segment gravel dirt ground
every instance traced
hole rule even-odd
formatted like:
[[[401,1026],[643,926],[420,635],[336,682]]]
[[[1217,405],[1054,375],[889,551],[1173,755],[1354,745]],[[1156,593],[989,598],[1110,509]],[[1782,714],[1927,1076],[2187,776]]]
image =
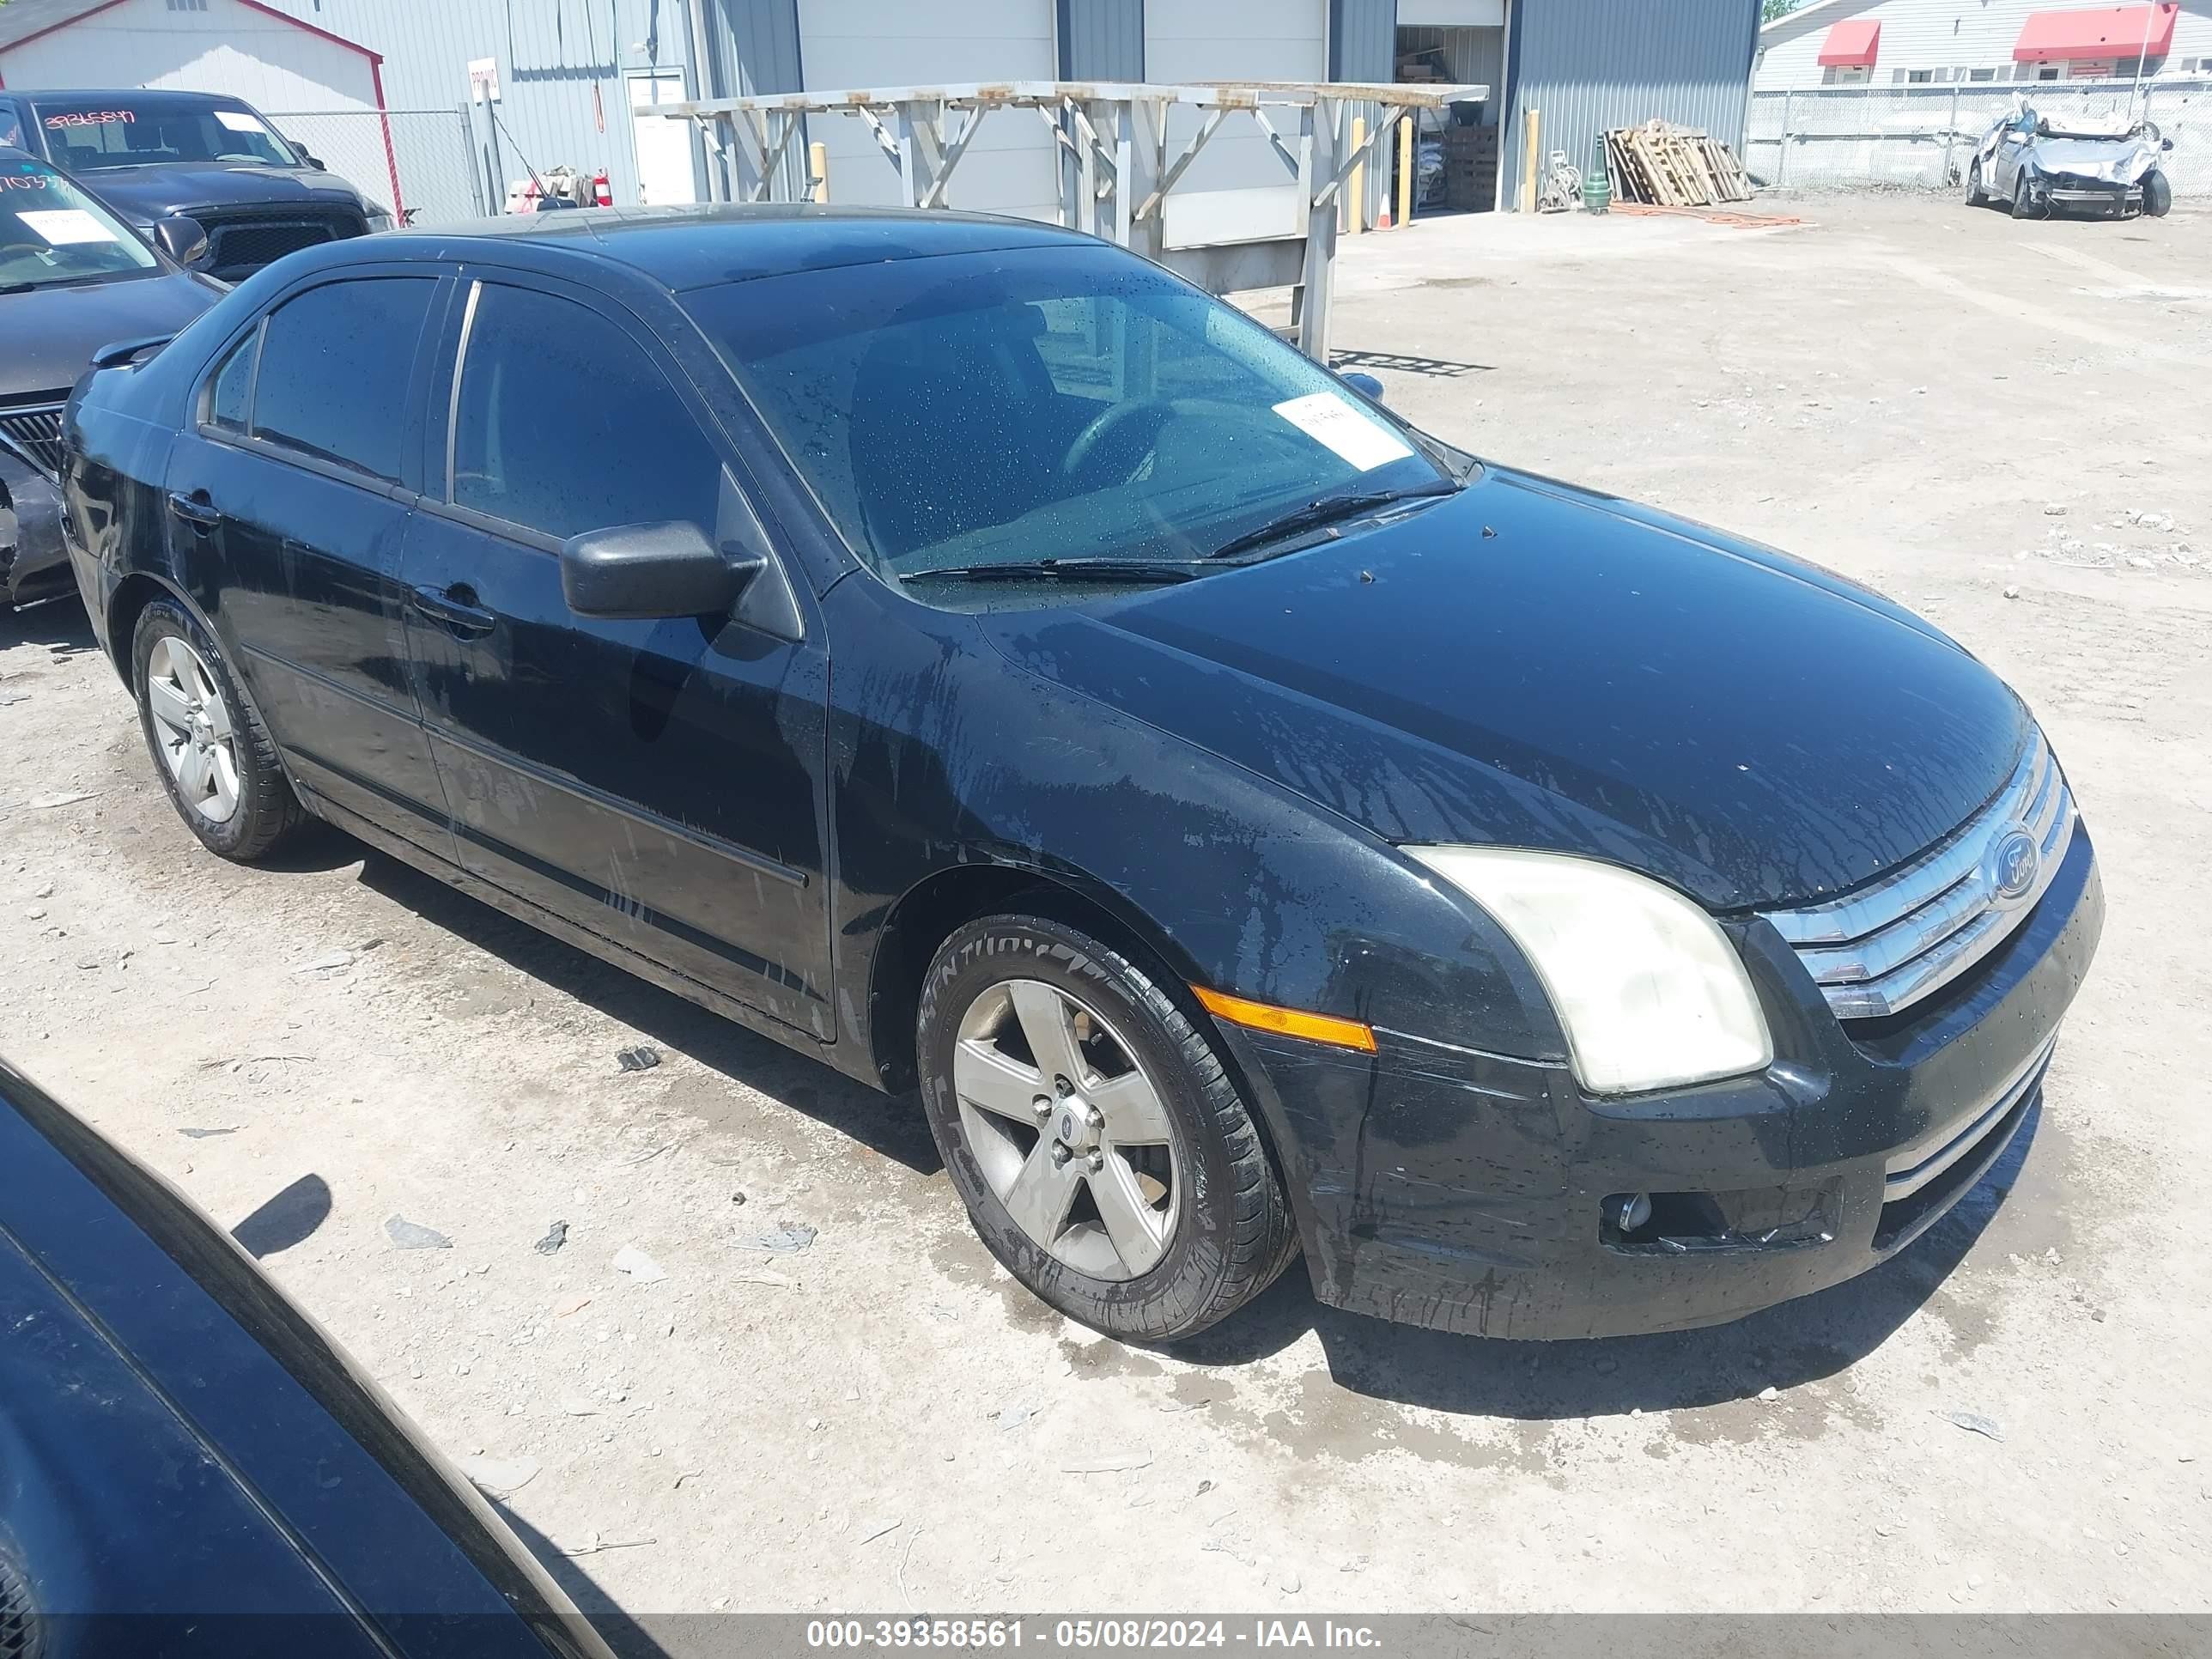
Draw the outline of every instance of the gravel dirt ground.
[[[1064,1322],[1012,1285],[971,1236],[913,1102],[883,1099],[332,836],[282,868],[235,869],[199,852],[157,787],[131,706],[69,607],[0,619],[0,1050],[231,1227],[451,1455],[474,1469],[574,1594],[617,1620],[685,1610],[2206,1609],[2212,1492],[2212,1288],[2198,1182],[2212,1148],[2212,213],[2116,224],[2015,222],[1944,199],[1765,202],[1808,223],[1749,232],[1667,220],[1457,220],[1360,240],[1345,251],[1335,344],[1414,419],[1492,458],[1602,486],[1754,535],[1865,580],[1929,614],[2018,686],[2051,732],[2100,847],[2111,911],[2100,961],[2066,1030],[2035,1131],[1945,1224],[1883,1269],[1825,1294],[1706,1333],[1545,1346],[1446,1338],[1333,1313],[1294,1270],[1247,1315],[1171,1356],[1122,1348]],[[391,1217],[446,1235],[451,1248],[398,1249]],[[662,1063],[625,1073],[617,1052],[644,1042]],[[665,1276],[618,1270],[629,1246]]]

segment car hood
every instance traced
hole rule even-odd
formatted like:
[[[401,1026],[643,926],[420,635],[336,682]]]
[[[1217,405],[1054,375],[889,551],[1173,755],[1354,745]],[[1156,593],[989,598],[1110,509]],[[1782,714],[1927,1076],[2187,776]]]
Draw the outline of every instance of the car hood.
[[[210,307],[222,290],[196,276],[180,273],[158,273],[119,281],[38,289],[27,293],[0,295],[0,399],[67,392],[82,374],[94,350],[107,343],[175,332]]]
[[[988,611],[979,623],[1010,659],[1287,786],[1392,842],[1499,843],[1584,853],[1647,872],[1723,910],[1804,901],[1858,885],[1949,833],[2002,787],[2029,737],[2030,720],[2009,689],[1955,644],[1897,605],[1820,568],[1651,510],[1532,476],[1492,469],[1453,498],[1244,569],[1072,608]]]
[[[2136,137],[2039,137],[2031,147],[2030,155],[2035,165],[2045,172],[2113,177],[2130,181],[2154,164],[2160,153],[2155,144]]]
[[[79,181],[131,222],[144,227],[165,216],[230,207],[264,206],[286,207],[306,204],[360,208],[359,192],[343,180],[314,170],[258,165],[173,163],[95,170],[81,175]]]

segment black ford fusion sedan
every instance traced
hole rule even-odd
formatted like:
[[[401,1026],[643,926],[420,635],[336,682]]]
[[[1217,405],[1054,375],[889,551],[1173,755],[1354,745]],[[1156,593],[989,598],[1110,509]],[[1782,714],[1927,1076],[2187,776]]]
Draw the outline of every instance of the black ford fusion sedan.
[[[1810,565],[1616,499],[1479,462],[1411,428],[1239,313],[1127,252],[1056,228],[973,216],[764,209],[575,216],[463,234],[403,232],[305,252],[249,280],[149,361],[89,374],[67,410],[68,526],[77,577],[184,823],[216,854],[252,860],[317,817],[673,990],[891,1091],[917,1086],[953,1182],[996,1256],[1055,1309],[1133,1340],[1183,1336],[1237,1309],[1303,1251],[1323,1301],[1418,1323],[1518,1338],[1652,1331],[1724,1320],[1853,1275],[1905,1246],[1963,1195],[2027,1120],[2102,924],[2094,852],[2057,763],[2020,698],[1951,641],[1898,606]]]

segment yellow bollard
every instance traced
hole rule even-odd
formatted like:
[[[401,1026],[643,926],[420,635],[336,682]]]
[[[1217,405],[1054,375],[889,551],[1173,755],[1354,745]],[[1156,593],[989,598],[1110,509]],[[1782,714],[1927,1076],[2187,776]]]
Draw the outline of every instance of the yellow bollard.
[[[813,203],[825,204],[830,201],[826,143],[817,141],[809,144],[809,165],[813,181],[811,195]]]
[[[1394,227],[1401,228],[1412,222],[1414,179],[1418,168],[1418,161],[1413,118],[1408,115],[1401,118],[1398,128],[1399,152],[1398,201]]]
[[[1364,208],[1364,187],[1365,164],[1363,161],[1352,169],[1348,186],[1347,210],[1350,233],[1358,234],[1365,228]],[[1366,125],[1364,117],[1353,119],[1352,133],[1352,151],[1357,155],[1365,141]]]

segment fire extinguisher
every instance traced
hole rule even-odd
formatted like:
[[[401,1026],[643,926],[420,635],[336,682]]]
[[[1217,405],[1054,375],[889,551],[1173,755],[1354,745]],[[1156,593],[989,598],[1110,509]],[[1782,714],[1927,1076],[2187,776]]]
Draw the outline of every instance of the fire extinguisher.
[[[595,205],[604,207],[611,206],[613,203],[609,175],[605,169],[602,168],[594,174],[592,183]]]

